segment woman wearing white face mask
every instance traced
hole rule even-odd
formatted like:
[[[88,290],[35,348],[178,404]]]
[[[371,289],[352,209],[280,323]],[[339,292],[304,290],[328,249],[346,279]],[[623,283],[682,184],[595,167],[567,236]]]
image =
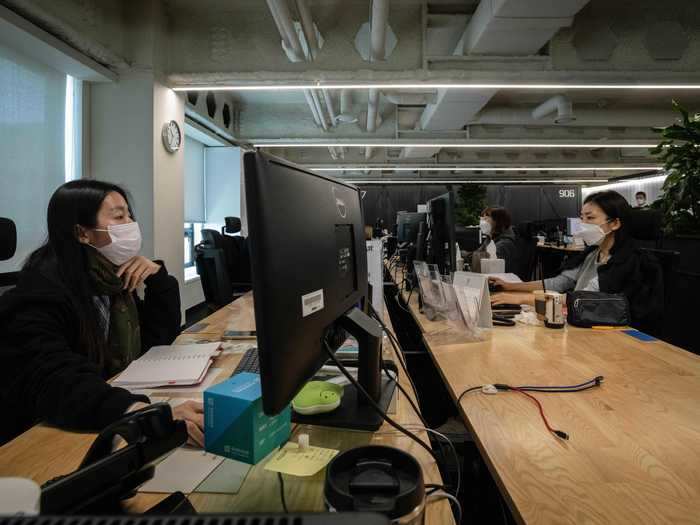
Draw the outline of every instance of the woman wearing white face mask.
[[[154,262],[140,255],[141,237],[139,226],[133,219],[126,193],[118,186],[95,180],[79,180],[67,183],[58,188],[49,202],[47,221],[48,241],[27,259],[16,288],[0,297],[0,360],[0,391],[6,410],[0,435],[0,443],[42,420],[59,426],[96,431],[150,400],[144,396],[136,396],[123,389],[111,387],[106,381],[152,346],[172,343],[180,328],[180,302],[177,280],[168,274],[162,262]],[[202,405],[189,403],[175,408],[175,416],[186,420],[192,442],[202,444]],[[141,284],[145,284],[144,301],[133,292]]]
[[[485,239],[477,251],[472,254],[472,266],[477,268],[476,260],[481,258],[487,247],[492,241],[495,245],[497,258],[505,260],[505,271],[509,273],[516,273],[520,267],[520,261],[516,241],[516,237],[511,224],[511,216],[507,209],[500,207],[488,207],[482,213],[480,219],[480,230]]]
[[[546,289],[562,293],[577,290],[612,293],[624,293],[630,302],[633,324],[642,327],[648,326],[663,314],[663,284],[661,270],[656,260],[636,250],[633,239],[628,235],[626,222],[630,220],[631,207],[619,193],[612,191],[604,191],[591,194],[585,200],[581,212],[582,225],[579,231],[574,233],[588,246],[583,253],[566,261],[559,275],[545,280]],[[506,283],[498,279],[490,280],[503,291],[522,292],[542,290],[542,282]],[[522,302],[523,296],[504,293],[492,297],[493,304]],[[534,296],[526,296],[529,303],[534,303]]]

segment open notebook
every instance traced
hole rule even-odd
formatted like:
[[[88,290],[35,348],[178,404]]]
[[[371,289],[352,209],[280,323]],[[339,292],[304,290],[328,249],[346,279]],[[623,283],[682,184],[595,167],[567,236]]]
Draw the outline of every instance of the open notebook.
[[[214,357],[220,353],[220,343],[213,343],[164,346],[155,346],[138,359],[134,361],[113,381],[113,385],[131,389],[135,388],[151,388],[172,385],[194,385],[200,383],[206,375]]]

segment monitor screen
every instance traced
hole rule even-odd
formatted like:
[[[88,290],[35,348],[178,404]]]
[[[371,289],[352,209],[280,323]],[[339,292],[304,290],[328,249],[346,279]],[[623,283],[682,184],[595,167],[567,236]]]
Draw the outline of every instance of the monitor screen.
[[[357,187],[332,178],[312,173],[278,158],[259,152],[244,153],[245,190],[256,323],[264,411],[268,414],[278,414],[323,364],[328,356],[323,342],[329,330],[334,328],[336,320],[361,302],[367,292],[367,261],[360,191]]]

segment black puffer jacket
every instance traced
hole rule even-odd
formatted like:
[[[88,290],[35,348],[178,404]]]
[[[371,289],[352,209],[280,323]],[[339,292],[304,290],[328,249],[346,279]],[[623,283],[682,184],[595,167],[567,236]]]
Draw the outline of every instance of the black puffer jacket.
[[[72,305],[64,286],[59,280],[56,266],[48,263],[42,269],[22,272],[17,287],[0,297],[0,398],[4,411],[0,434],[0,445],[41,420],[60,427],[96,431],[119,418],[130,405],[138,401],[149,401],[143,396],[135,396],[126,390],[109,386],[102,370],[88,360],[86,349],[78,347],[79,333],[78,313]],[[170,344],[179,333],[181,317],[178,284],[161,263],[161,271],[145,279],[145,300],[136,299],[140,318],[142,350],[161,344]]]
[[[622,242],[616,242],[610,252],[610,260],[598,268],[599,287],[601,292],[610,293],[624,293],[630,304],[632,320],[632,325],[640,330],[652,333],[658,333],[663,323],[664,307],[664,288],[663,275],[660,264],[654,256],[637,249],[633,240],[629,239]],[[597,247],[591,246],[581,253],[568,258],[562,266],[562,270],[575,268],[581,265],[588,254]]]

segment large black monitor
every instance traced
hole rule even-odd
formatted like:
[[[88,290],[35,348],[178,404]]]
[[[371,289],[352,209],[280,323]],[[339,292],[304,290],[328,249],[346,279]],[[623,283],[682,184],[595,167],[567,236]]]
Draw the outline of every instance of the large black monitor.
[[[246,152],[244,156],[244,175],[257,338],[264,412],[270,415],[277,414],[288,405],[296,394],[328,359],[327,343],[334,352],[345,338],[345,329],[359,342],[358,381],[385,410],[393,392],[381,378],[380,369],[382,326],[357,308],[367,296],[368,285],[366,248],[360,190],[351,184],[310,172],[283,160],[261,152]],[[313,423],[374,430],[382,424],[382,418],[351,385],[345,388],[341,406]]]
[[[428,201],[428,220],[429,230],[427,259],[429,263],[437,264],[441,274],[450,274],[456,270],[456,248],[455,225],[454,196],[451,191]]]
[[[412,212],[402,211],[397,213],[397,234],[398,242],[402,243],[406,242],[411,243],[415,243],[417,240],[418,231],[420,223],[426,221],[426,214],[421,212]]]

